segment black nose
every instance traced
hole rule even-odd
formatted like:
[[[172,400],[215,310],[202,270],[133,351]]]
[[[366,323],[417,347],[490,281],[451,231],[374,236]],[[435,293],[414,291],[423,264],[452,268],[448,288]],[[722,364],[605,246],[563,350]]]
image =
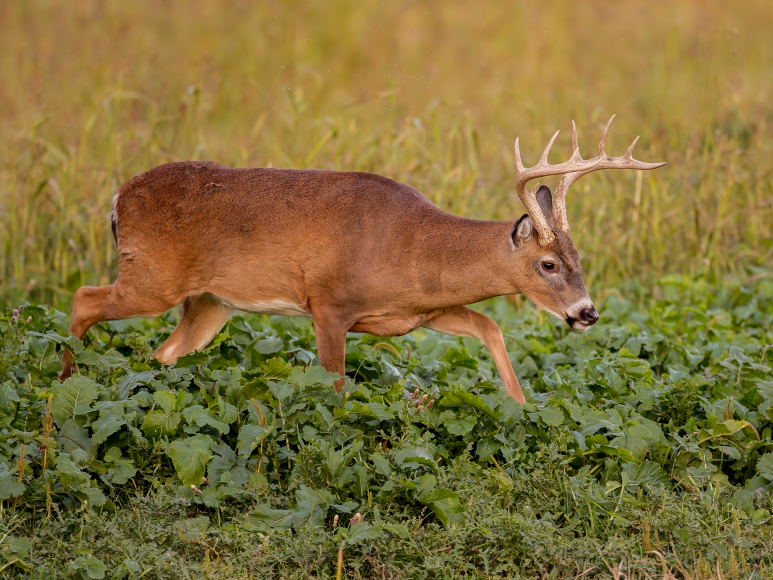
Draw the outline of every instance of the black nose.
[[[591,307],[592,308],[586,308],[580,311],[579,316],[579,320],[584,323],[588,325],[594,325],[598,321],[599,315],[595,308]]]

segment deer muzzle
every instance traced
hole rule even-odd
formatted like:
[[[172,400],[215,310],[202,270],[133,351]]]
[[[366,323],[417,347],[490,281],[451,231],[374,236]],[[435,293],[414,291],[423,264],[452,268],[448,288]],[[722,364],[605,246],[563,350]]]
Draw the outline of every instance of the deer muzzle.
[[[567,315],[565,319],[566,322],[573,330],[582,331],[587,329],[598,321],[600,316],[593,305],[585,303],[569,309],[567,309]]]

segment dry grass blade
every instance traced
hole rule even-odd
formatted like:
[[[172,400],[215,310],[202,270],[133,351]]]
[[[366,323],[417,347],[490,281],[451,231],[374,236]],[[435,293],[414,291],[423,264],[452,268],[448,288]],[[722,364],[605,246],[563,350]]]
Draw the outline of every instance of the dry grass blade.
[[[657,555],[659,557],[661,565],[663,569],[663,580],[677,580],[673,574],[669,566],[667,565],[664,554],[658,550],[653,550],[645,553]],[[686,575],[685,580],[692,580],[692,578]]]
[[[622,580],[623,578],[627,578],[627,575],[622,572],[623,566],[623,560],[616,567],[612,567],[606,559],[603,554],[598,545],[594,544],[595,547],[607,568],[612,575],[615,580]]]
[[[590,566],[582,572],[576,576],[575,576],[574,580],[578,580],[595,569],[597,567],[593,566]]]

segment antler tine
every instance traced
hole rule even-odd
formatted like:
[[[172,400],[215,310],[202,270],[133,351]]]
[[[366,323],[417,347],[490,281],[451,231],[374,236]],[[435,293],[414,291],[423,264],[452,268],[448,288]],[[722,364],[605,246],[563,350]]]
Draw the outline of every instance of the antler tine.
[[[605,145],[608,134],[615,115],[613,115],[605,126],[599,144],[599,152],[596,158],[577,164],[577,168],[561,177],[556,190],[553,202],[554,223],[556,227],[568,233],[569,229],[566,211],[565,200],[567,192],[573,183],[583,176],[594,171],[605,169],[625,169],[652,170],[663,166],[666,162],[654,163],[648,163],[635,160],[632,156],[633,150],[638,141],[639,137],[634,140],[623,157],[608,157],[605,152]],[[574,153],[579,156],[579,149]]]
[[[519,138],[516,138],[515,145],[515,159],[517,172],[517,176],[520,176],[525,170],[521,158],[519,147]]]
[[[573,153],[571,158],[567,161],[567,165],[577,165],[581,162],[585,163],[580,154],[579,147],[576,147]],[[592,161],[594,160],[589,160]]]
[[[599,144],[598,157],[603,158],[606,156],[605,151],[605,145],[608,134],[611,126],[614,120],[616,115],[614,113],[608,122],[605,127],[600,140]]]
[[[639,139],[639,136],[637,136],[627,150],[624,156],[624,159],[631,161],[633,161],[632,154],[633,150],[635,147]]]
[[[540,167],[549,165],[547,160],[548,156],[553,144],[557,137],[560,131],[556,131],[556,132],[550,140],[543,152],[538,165]]]
[[[574,120],[572,120],[572,147],[573,151],[575,151],[579,149],[577,134],[576,126]]]

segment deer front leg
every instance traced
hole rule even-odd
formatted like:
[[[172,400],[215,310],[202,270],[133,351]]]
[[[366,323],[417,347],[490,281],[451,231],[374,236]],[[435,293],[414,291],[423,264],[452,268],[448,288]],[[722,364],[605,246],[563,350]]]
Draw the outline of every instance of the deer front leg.
[[[498,326],[491,318],[476,312],[465,306],[457,306],[444,311],[422,325],[427,328],[451,335],[477,338],[483,342],[492,354],[497,368],[508,395],[514,398],[521,404],[526,402],[508,356],[501,331]]]
[[[315,312],[313,318],[316,337],[318,356],[321,365],[325,370],[345,376],[346,333],[350,325],[349,323],[343,323],[335,317],[320,315]],[[342,379],[335,381],[334,385],[336,392],[340,393],[346,379]]]

